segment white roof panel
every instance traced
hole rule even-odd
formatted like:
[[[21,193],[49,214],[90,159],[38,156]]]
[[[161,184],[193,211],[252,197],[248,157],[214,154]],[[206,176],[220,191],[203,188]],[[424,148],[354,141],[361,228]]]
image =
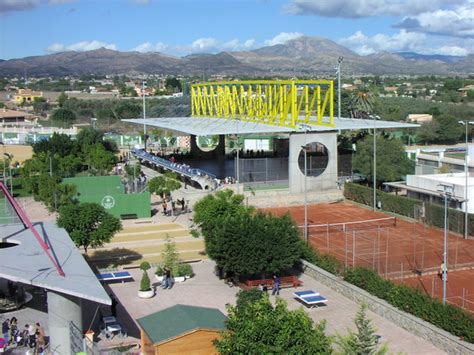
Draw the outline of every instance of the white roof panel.
[[[137,124],[158,127],[197,136],[230,134],[254,134],[303,132],[306,129],[302,127],[292,128],[235,119],[190,117],[164,117],[162,118],[132,119],[125,119],[121,121]],[[308,123],[307,130],[313,132],[323,131],[346,130],[371,129],[375,127],[377,129],[400,128],[416,128],[420,125],[405,123],[367,119],[339,118],[334,118],[335,127],[321,126]]]
[[[40,222],[33,225],[49,246],[51,254],[56,257],[66,276],[60,276],[54,265],[40,246],[30,229],[25,229],[22,224],[0,224],[0,234],[2,242],[18,243],[14,247],[0,248],[0,277],[14,281],[32,285],[104,304],[110,304],[111,300],[93,272],[65,230],[56,226],[54,222]]]

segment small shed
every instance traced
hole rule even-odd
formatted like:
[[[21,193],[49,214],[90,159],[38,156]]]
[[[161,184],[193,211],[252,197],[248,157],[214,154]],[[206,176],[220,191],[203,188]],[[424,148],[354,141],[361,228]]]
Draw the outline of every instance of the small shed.
[[[218,309],[184,305],[177,305],[141,318],[137,320],[141,329],[141,343],[142,353],[147,355],[156,354],[218,354],[213,344],[213,340],[220,338],[220,333],[225,327],[226,316]]]

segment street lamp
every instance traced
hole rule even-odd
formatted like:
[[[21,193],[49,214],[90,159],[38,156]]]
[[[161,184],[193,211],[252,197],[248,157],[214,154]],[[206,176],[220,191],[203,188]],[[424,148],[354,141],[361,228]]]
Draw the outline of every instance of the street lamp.
[[[469,202],[468,195],[468,178],[469,174],[468,170],[468,125],[470,124],[474,124],[474,121],[466,120],[461,120],[457,122],[465,126],[465,141],[466,145],[465,156],[465,176],[464,199],[464,234],[464,238],[467,239],[468,235],[468,200]]]
[[[376,151],[376,120],[381,118],[377,115],[371,115],[370,117],[374,118],[373,119],[374,126],[373,127],[373,210],[375,211],[377,207],[376,204],[376,156],[377,158]]]
[[[343,60],[343,56],[340,56],[338,59],[338,63],[335,68],[337,76],[338,84],[338,118],[341,118],[341,79],[340,81],[341,73],[341,64]]]
[[[96,124],[97,118],[91,117],[91,120],[93,129],[97,128],[96,127]]]
[[[144,79],[144,81],[142,81],[142,90],[143,108],[143,115],[144,123],[143,127],[144,137],[144,150],[146,153],[147,145],[147,133],[146,120],[145,122],[146,117],[146,113],[145,96],[145,88],[147,87],[147,83]]]
[[[304,155],[304,231],[303,236],[304,234],[304,240],[307,245],[308,241],[308,212],[307,189],[307,147],[308,143],[307,142],[307,133],[308,129],[311,129],[311,126],[307,124],[302,124],[301,126],[300,124],[300,129],[304,129],[304,138],[305,144],[301,148],[303,149]]]
[[[448,220],[447,216],[448,206],[448,200],[452,199],[454,195],[454,186],[449,184],[444,184],[442,183],[438,185],[438,191],[442,192],[441,195],[444,199],[444,240],[443,263],[443,267],[441,268],[443,284],[443,304],[447,303],[446,302],[446,292],[448,272],[448,254],[447,256],[448,248],[447,249],[448,241]]]

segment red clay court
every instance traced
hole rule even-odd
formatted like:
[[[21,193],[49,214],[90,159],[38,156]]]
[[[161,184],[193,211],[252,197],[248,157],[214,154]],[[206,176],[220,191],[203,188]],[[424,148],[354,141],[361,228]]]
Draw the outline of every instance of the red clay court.
[[[432,292],[432,275],[437,275],[442,261],[444,234],[443,230],[430,227],[423,224],[393,217],[345,202],[329,204],[308,205],[308,238],[310,245],[322,252],[334,255],[345,267],[362,266],[374,270],[384,277],[415,286],[419,275],[424,275],[423,289],[437,298],[440,292]],[[448,239],[448,252],[449,286],[452,290],[451,295],[454,304],[457,298],[467,294],[474,301],[474,271],[469,274],[458,270],[474,269],[474,240],[465,240],[459,235],[450,233]],[[302,231],[304,223],[304,206],[295,206],[282,208],[264,209],[277,215],[290,213]],[[465,297],[464,306],[474,311],[474,302],[466,302]],[[439,280],[437,290],[442,288]]]

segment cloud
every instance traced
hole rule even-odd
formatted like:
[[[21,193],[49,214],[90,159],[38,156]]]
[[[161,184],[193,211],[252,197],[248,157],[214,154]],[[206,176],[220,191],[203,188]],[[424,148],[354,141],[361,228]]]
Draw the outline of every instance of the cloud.
[[[219,42],[214,38],[200,38],[191,43],[191,47],[194,51],[199,52],[214,51],[217,49],[218,45]]]
[[[39,5],[40,1],[38,0],[0,0],[0,13],[3,13],[17,11],[22,11],[29,10]]]
[[[362,31],[358,31],[351,36],[340,40],[339,43],[348,47],[361,55],[366,55],[382,51],[394,52],[399,51],[415,51],[426,42],[426,35],[421,33],[407,32],[406,30],[402,30],[391,36],[383,34],[377,34],[371,37],[366,36]]]
[[[48,0],[48,3],[52,5],[61,5],[63,4],[75,2],[77,0]]]
[[[361,31],[356,31],[353,35],[338,41],[341,44],[353,50],[362,56],[384,51],[390,52],[411,51],[423,54],[438,54],[464,56],[473,52],[474,46],[474,41],[470,39],[452,39],[446,40],[446,37],[435,36],[431,36],[429,41],[427,35],[423,33],[411,32],[405,30],[401,30],[393,35],[377,34],[373,36],[367,36]]]
[[[465,48],[464,48],[457,46],[442,46],[436,50],[435,54],[439,54],[457,56],[465,56],[467,55],[471,53]]]
[[[117,50],[117,46],[114,44],[108,44],[104,42],[95,40],[91,41],[83,41],[75,43],[70,45],[66,45],[59,43],[54,43],[45,50],[50,53],[62,52],[69,51],[77,51],[81,52],[99,49],[100,48],[104,48],[113,50]]]
[[[271,46],[279,44],[283,44],[290,40],[292,40],[300,37],[304,35],[303,34],[298,32],[282,32],[277,35],[271,39],[264,41],[265,46]]]
[[[290,3],[283,7],[286,13],[297,15],[316,15],[326,17],[356,18],[378,16],[400,16],[417,15],[426,12],[434,11],[443,7],[455,4],[463,4],[467,0],[374,0],[290,0]]]
[[[402,28],[412,31],[422,32],[431,34],[467,38],[474,38],[474,2],[471,1],[466,4],[458,6],[452,9],[446,10],[442,10],[442,9],[430,12],[426,12],[413,17],[404,17],[401,22],[395,25],[395,27]]]
[[[157,42],[156,44],[153,44],[149,42],[145,42],[132,49],[132,51],[143,52],[141,53],[152,52],[166,52],[169,48],[169,46],[161,42]]]

